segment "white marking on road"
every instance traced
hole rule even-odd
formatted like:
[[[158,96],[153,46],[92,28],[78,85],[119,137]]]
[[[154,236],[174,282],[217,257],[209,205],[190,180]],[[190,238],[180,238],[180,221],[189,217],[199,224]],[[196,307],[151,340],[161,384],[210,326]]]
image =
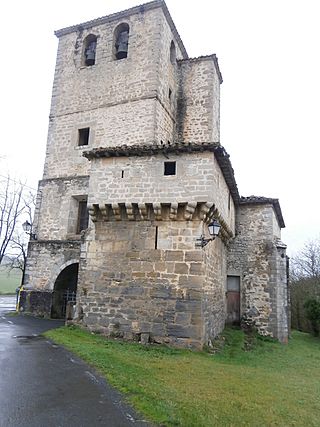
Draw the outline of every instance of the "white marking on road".
[[[9,324],[13,324],[13,322],[9,320],[8,321]]]
[[[0,317],[4,320],[6,320],[6,317],[2,316]]]
[[[85,371],[85,375],[86,373],[92,381],[96,383],[100,383],[99,382],[95,376],[90,372],[89,371]]]
[[[126,413],[126,417],[132,422],[135,422],[134,418],[128,413]]]

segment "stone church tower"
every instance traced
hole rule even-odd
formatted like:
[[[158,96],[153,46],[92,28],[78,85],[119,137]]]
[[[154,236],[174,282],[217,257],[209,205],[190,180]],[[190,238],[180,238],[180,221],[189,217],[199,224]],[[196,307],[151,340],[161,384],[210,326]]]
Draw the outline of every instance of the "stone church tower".
[[[288,334],[287,284],[285,246],[280,242],[280,229],[284,224],[278,199],[256,197],[240,198],[229,156],[220,144],[219,128],[221,75],[215,54],[190,59],[163,0],[157,0],[125,11],[56,31],[59,43],[52,97],[44,175],[39,184],[38,199],[33,229],[35,238],[30,241],[24,291],[20,303],[21,309],[52,317],[64,317],[67,301],[76,302],[73,321],[110,336],[200,348],[223,330],[226,323],[237,323],[243,315],[251,319],[261,333],[286,341]],[[212,241],[207,226],[213,222],[221,227],[217,237]]]

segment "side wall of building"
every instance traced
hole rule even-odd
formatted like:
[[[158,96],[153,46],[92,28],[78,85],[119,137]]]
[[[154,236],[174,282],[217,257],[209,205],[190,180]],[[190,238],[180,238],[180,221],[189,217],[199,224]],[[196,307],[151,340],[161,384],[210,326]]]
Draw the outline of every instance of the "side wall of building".
[[[195,242],[201,227],[200,221],[114,221],[97,221],[82,246],[78,290],[78,312],[82,313],[82,323],[92,330],[97,330],[107,335],[119,336],[129,339],[145,340],[146,338],[156,342],[164,342],[180,346],[201,347],[203,343],[202,326],[202,288],[204,277],[203,268],[203,254],[201,249],[195,249]],[[170,236],[170,249],[167,244],[166,233]],[[179,247],[184,249],[172,249]]]
[[[220,142],[220,83],[213,57],[209,56],[179,61],[179,71],[180,85],[178,97],[177,112],[177,138],[180,142],[205,143]]]
[[[40,180],[38,190],[37,203],[34,220],[33,231],[36,235],[38,240],[54,240],[79,239],[80,235],[77,233],[78,207],[79,201],[87,199],[88,194],[89,180],[89,176],[75,176],[77,177],[56,178],[44,180]]]
[[[203,324],[204,344],[210,344],[211,340],[212,339],[222,332],[225,326],[226,312],[226,290],[227,268],[227,248],[225,243],[218,237],[213,241],[208,243],[208,245],[203,249],[204,257],[204,275],[202,308],[203,312]]]
[[[107,204],[150,204],[155,203],[162,204],[195,203],[200,202],[214,204],[215,208],[232,233],[234,233],[235,221],[235,207],[223,175],[213,153],[209,152],[202,153],[172,154],[166,158],[161,155],[137,157],[121,157],[92,159],[91,164],[88,202],[89,206],[95,205],[103,208]],[[164,165],[165,161],[176,162],[176,175],[164,175]]]
[[[253,322],[261,335],[270,335],[285,343],[288,338],[288,311],[287,280],[285,246],[279,239],[280,231],[272,204],[249,205],[240,205],[236,217],[236,236],[229,247],[228,262],[228,275],[240,276],[241,302],[241,316]]]

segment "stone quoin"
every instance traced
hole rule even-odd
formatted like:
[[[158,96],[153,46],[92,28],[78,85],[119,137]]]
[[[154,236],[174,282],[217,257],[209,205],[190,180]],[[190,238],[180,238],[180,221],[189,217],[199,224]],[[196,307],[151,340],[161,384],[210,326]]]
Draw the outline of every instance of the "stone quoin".
[[[53,87],[44,173],[39,185],[33,228],[33,238],[30,242],[20,309],[44,316],[65,317],[94,331],[110,336],[147,342],[157,342],[184,347],[203,348],[229,324],[251,323],[262,334],[287,342],[289,314],[286,246],[282,243],[280,233],[284,223],[278,199],[262,197],[240,197],[229,156],[220,142],[220,87],[222,79],[216,55],[189,58],[164,1],[157,0],[124,11],[56,31],[59,42]],[[221,227],[218,236],[202,245],[200,237],[209,238],[208,224],[216,219]]]

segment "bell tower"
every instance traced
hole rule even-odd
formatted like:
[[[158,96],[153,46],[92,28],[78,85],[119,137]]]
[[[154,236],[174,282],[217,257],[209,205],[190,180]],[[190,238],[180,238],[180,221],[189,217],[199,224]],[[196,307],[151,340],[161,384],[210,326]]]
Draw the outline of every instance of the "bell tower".
[[[229,156],[220,143],[220,86],[222,79],[216,55],[189,58],[164,1],[156,0],[124,11],[56,31],[59,41],[50,115],[46,157],[43,178],[40,182],[34,228],[37,239],[30,242],[24,286],[30,294],[27,309],[43,315],[68,316],[72,321],[104,334],[135,340],[168,343],[179,346],[200,348],[223,330],[227,318],[226,311],[227,268],[232,268],[232,277],[239,272],[238,257],[227,266],[229,244],[235,235],[235,215],[240,199]],[[267,199],[260,208],[264,219],[266,209],[279,239],[278,223],[271,214],[274,205],[279,218],[278,204]],[[266,281],[264,300],[269,304],[269,282],[264,270],[259,277]],[[283,248],[278,245],[277,268],[281,277]],[[257,246],[248,244],[253,229],[249,225],[250,233],[244,240],[250,253]],[[271,330],[263,315],[259,320],[265,332]],[[208,224],[216,226],[219,231],[213,240]],[[243,212],[257,212],[256,205],[247,209],[243,201]],[[245,244],[238,239],[234,253]],[[262,243],[261,248],[272,247]],[[254,297],[249,304],[256,304]]]

